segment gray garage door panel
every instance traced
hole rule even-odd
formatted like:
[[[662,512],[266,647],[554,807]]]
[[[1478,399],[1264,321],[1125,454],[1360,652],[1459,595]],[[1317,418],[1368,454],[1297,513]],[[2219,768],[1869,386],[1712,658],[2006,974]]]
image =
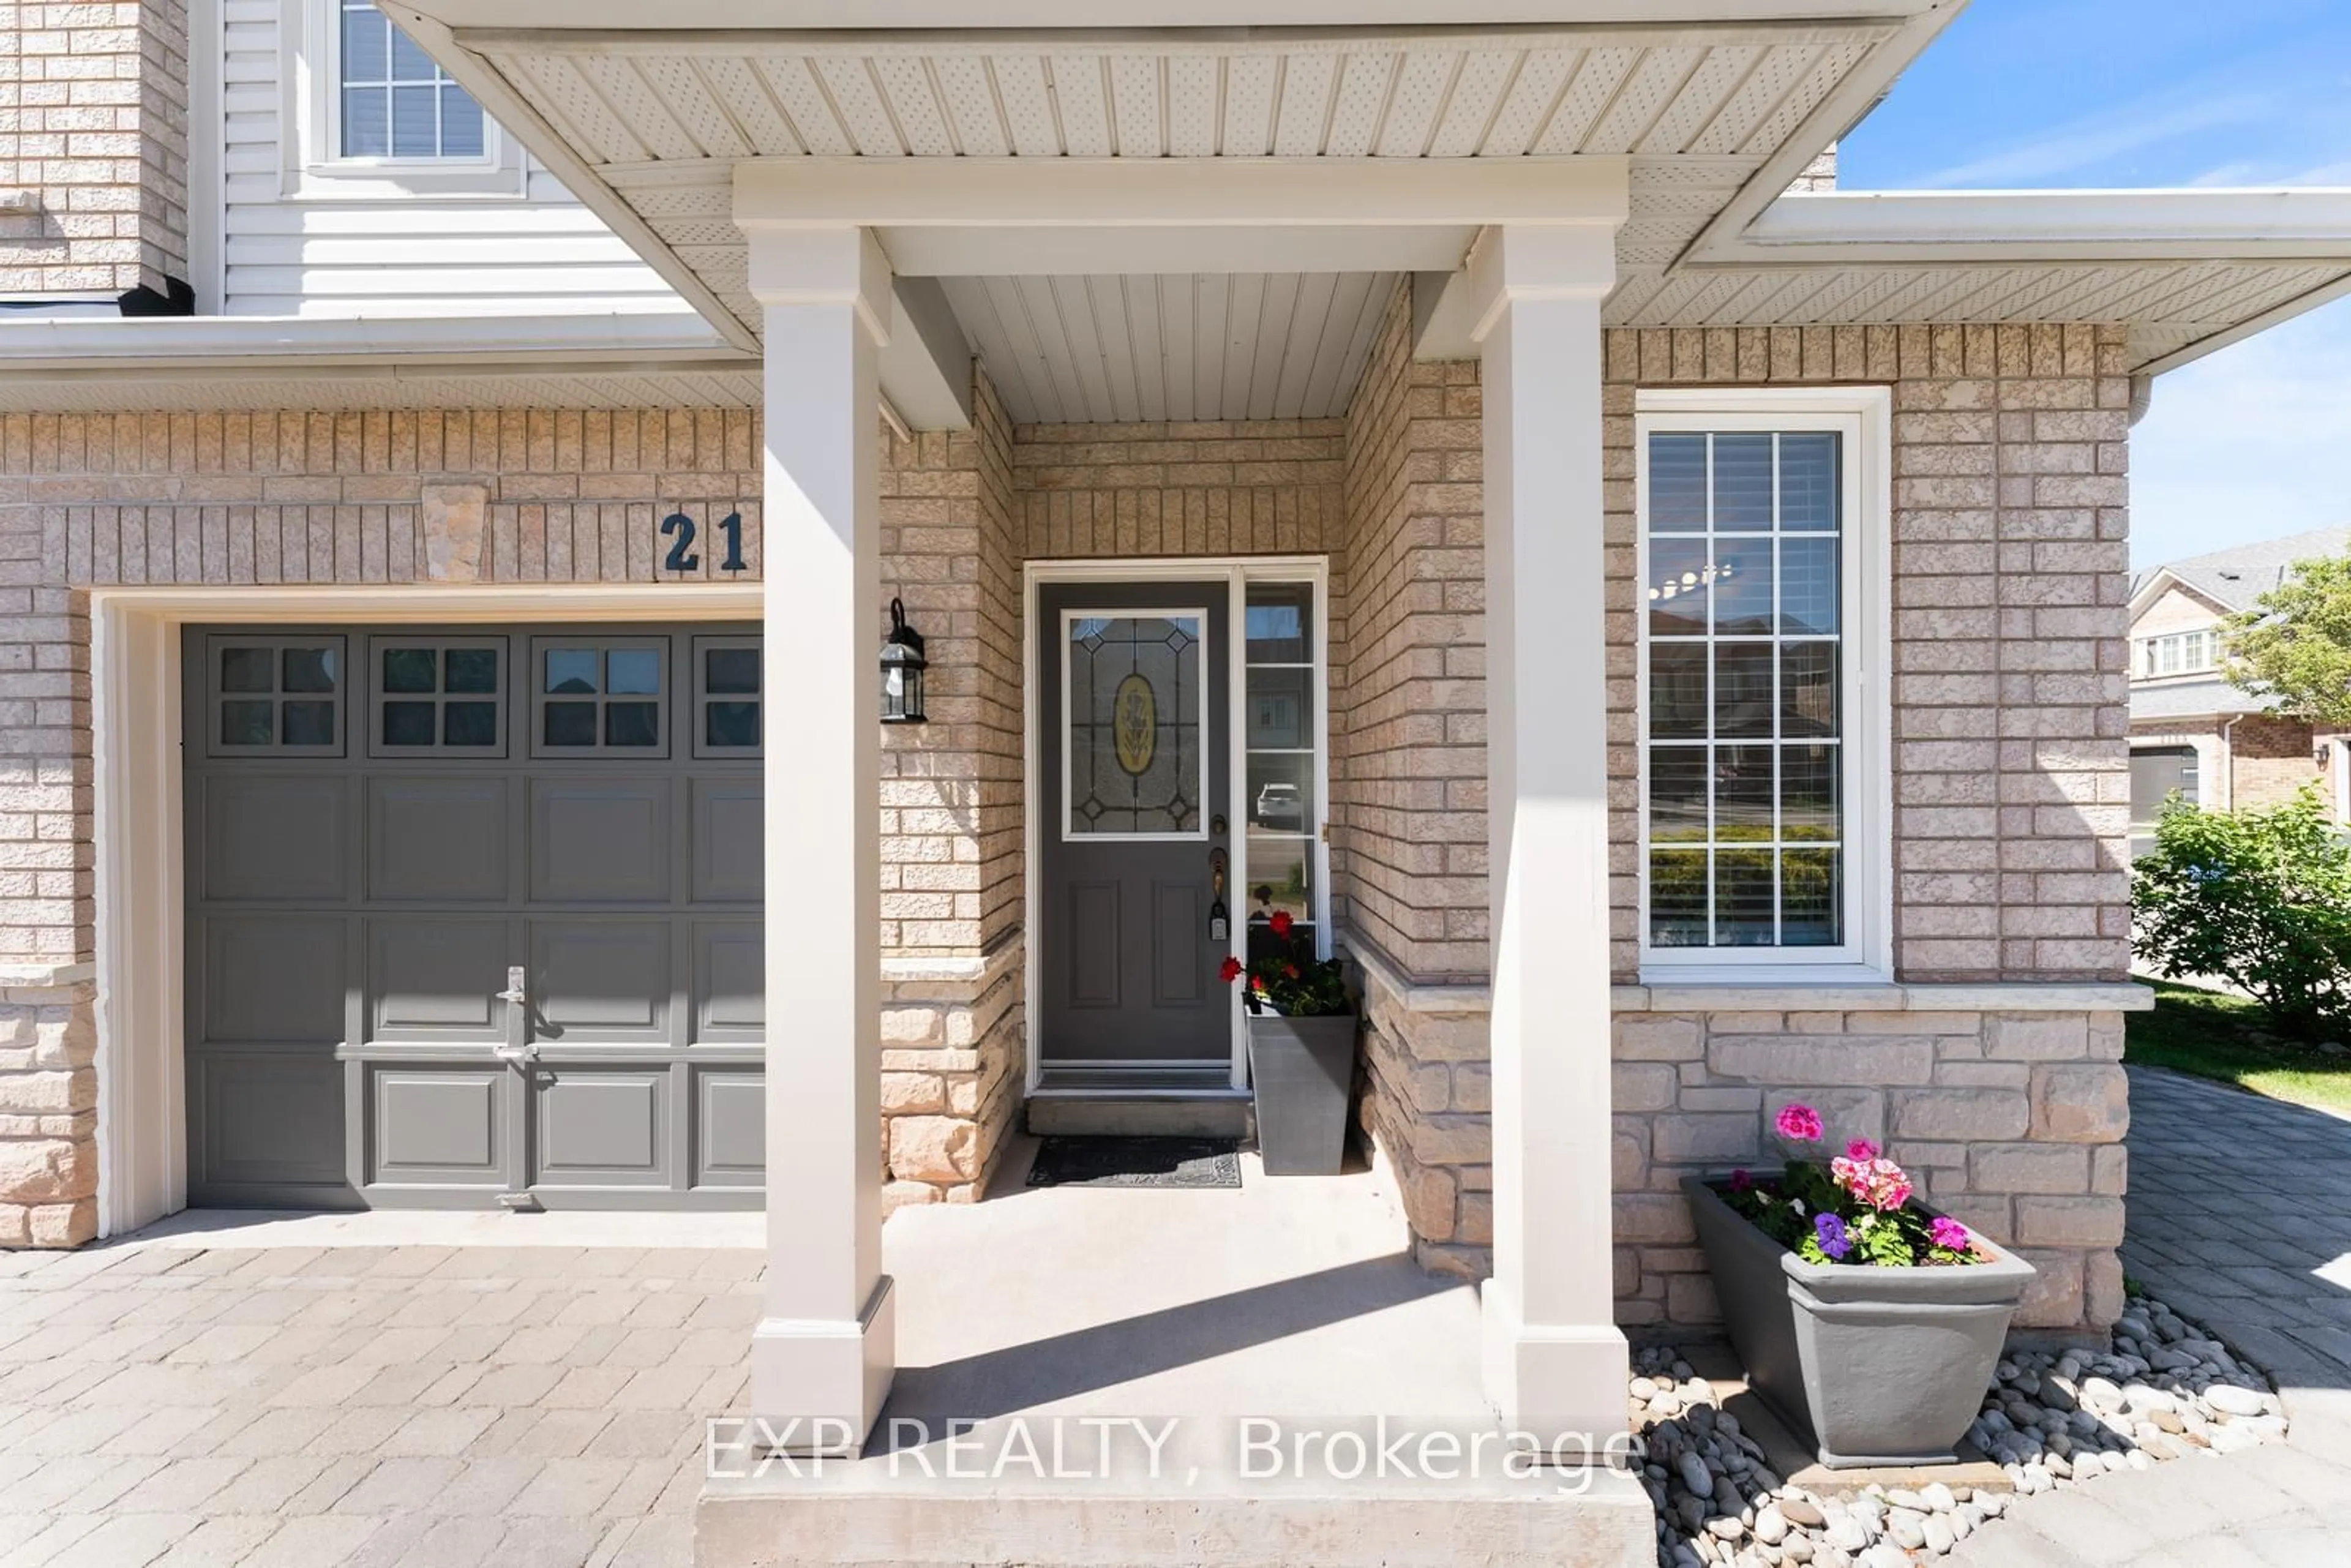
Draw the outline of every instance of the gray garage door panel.
[[[756,627],[191,628],[183,643],[191,1201],[208,1204],[444,1207],[755,1207],[762,1195],[764,1151],[761,789]],[[503,1000],[511,968],[522,971],[525,1003]]]
[[[510,780],[496,777],[372,777],[366,781],[365,810],[369,826],[368,892],[374,902],[423,902],[441,907],[466,904],[504,904],[509,895]]]
[[[512,1091],[506,1070],[376,1069],[371,1071],[372,1176],[374,1181],[476,1186],[494,1192],[503,1187],[508,1151],[504,1147],[504,1096]]]
[[[667,921],[589,918],[574,920],[533,920],[529,929],[538,1019],[545,1039],[576,1044],[590,1041],[666,1042],[672,998],[672,951],[678,933]]]
[[[666,1186],[669,1183],[668,1093],[670,1074],[664,1071],[613,1071],[562,1065],[537,1075],[536,1125],[541,1184]]]
[[[273,776],[223,776],[207,780],[204,803],[204,897],[259,904],[341,901],[348,881],[350,812],[349,780],[338,774],[295,773]]]
[[[199,1016],[204,1040],[225,1044],[335,1042],[344,1031],[347,992],[345,919],[288,914],[280,915],[221,915],[204,924]]]
[[[205,1113],[196,1120],[200,1142],[191,1153],[216,1180],[275,1191],[341,1183],[344,1166],[344,1071],[330,1052],[223,1052],[206,1053],[193,1064],[190,1092]]]
[[[756,1071],[701,1070],[694,1075],[699,1102],[696,1180],[700,1185],[760,1186],[764,1163],[764,1078]]]

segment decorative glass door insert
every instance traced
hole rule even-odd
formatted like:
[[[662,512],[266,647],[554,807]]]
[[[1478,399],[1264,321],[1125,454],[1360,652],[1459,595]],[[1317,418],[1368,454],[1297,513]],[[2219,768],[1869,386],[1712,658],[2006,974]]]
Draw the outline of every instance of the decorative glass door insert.
[[[1209,766],[1202,713],[1204,610],[1138,616],[1071,611],[1062,614],[1066,724],[1062,743],[1064,838],[1195,839],[1207,837],[1202,783]]]

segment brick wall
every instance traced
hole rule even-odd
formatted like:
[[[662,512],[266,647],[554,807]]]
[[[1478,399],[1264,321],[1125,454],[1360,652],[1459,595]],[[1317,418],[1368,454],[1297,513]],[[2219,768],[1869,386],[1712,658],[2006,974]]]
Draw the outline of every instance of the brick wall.
[[[1416,363],[1411,359],[1409,293],[1400,288],[1392,300],[1349,417],[1345,478],[1346,644],[1333,669],[1334,840],[1349,884],[1349,930],[1415,980],[1482,979],[1489,961],[1487,857],[1480,399],[1476,363]]]
[[[2249,714],[2228,731],[2227,754],[2232,776],[2230,800],[2236,808],[2265,808],[2285,803],[2305,786],[2323,784],[2325,779],[2314,760],[2314,727],[2305,722]]]
[[[903,598],[909,623],[925,636],[927,724],[885,727],[882,772],[884,997],[883,1093],[889,1206],[977,1197],[1018,1109],[1025,1048],[1021,954],[1023,780],[1020,543],[1011,482],[1012,428],[984,375],[976,385],[975,428],[959,434],[930,433],[890,443],[883,482],[883,591]]]
[[[117,0],[90,4],[0,0],[0,196],[30,195],[29,210],[0,209],[0,295],[111,295],[187,277],[187,19],[183,0]]]
[[[1334,548],[1340,523],[1344,421],[1286,421],[1022,425],[1015,432],[1011,463],[1026,558],[1317,553]]]
[[[1913,981],[2116,980],[2127,977],[2126,375],[2121,330],[2085,326],[1650,330],[1608,333],[1605,399],[1612,698],[1616,973],[1628,977],[1638,964],[1634,408],[1636,387],[1890,382],[1895,406],[1893,538],[1895,950],[1898,977]]]
[[[1905,981],[2117,981],[2126,971],[2126,382],[2118,332],[2084,326],[1608,333],[1604,568],[1609,580],[1616,974],[1637,975],[1637,747],[1633,413],[1639,386],[1877,383],[1894,386],[1893,640],[1896,966]],[[1484,956],[1483,795],[1410,812],[1387,809],[1428,774],[1483,781],[1482,755],[1456,750],[1483,716],[1474,680],[1437,694],[1382,672],[1440,650],[1461,675],[1477,669],[1479,498],[1475,367],[1412,364],[1402,325],[1393,319],[1351,412],[1347,552],[1352,634],[1343,692],[1340,832],[1352,878],[1350,942],[1364,957],[1368,1125],[1395,1167],[1423,1263],[1475,1275],[1486,1267],[1490,1177],[1482,993],[1431,980],[1481,978]],[[1812,1098],[1917,1168],[1929,1196],[2034,1259],[2043,1275],[2024,1321],[2057,1330],[2110,1319],[2117,1308],[2124,1102],[2118,1015],[1823,1013],[1619,1015],[1616,1144],[1619,1310],[1628,1322],[1707,1323],[1715,1317],[1676,1185],[1682,1172],[1758,1158],[1768,1114],[1792,1095]],[[1386,884],[1458,912],[1478,936],[1439,969]]]

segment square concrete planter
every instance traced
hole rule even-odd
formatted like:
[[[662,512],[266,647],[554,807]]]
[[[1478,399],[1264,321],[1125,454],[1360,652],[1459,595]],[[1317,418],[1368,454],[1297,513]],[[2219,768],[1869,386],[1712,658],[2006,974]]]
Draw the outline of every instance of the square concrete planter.
[[[1688,1176],[1682,1180],[1729,1333],[1754,1392],[1833,1468],[1952,1462],[1955,1444],[1977,1414],[1998,1362],[2011,1315],[2034,1270],[2029,1263],[1969,1232],[1992,1260],[1962,1266],[1896,1268],[1807,1263],[1729,1207],[1709,1178]]]
[[[1247,1016],[1259,1153],[1265,1172],[1269,1175],[1339,1175],[1343,1156],[1353,1075],[1357,1019],[1353,1014],[1304,1018],[1253,1013]]]

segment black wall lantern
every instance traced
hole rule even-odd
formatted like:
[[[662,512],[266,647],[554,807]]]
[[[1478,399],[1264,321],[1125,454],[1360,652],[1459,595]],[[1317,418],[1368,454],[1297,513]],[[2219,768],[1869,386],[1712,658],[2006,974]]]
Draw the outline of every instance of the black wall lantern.
[[[881,652],[882,686],[882,718],[884,723],[925,723],[924,697],[925,663],[923,636],[907,625],[902,601],[894,596],[890,604],[892,627]]]

